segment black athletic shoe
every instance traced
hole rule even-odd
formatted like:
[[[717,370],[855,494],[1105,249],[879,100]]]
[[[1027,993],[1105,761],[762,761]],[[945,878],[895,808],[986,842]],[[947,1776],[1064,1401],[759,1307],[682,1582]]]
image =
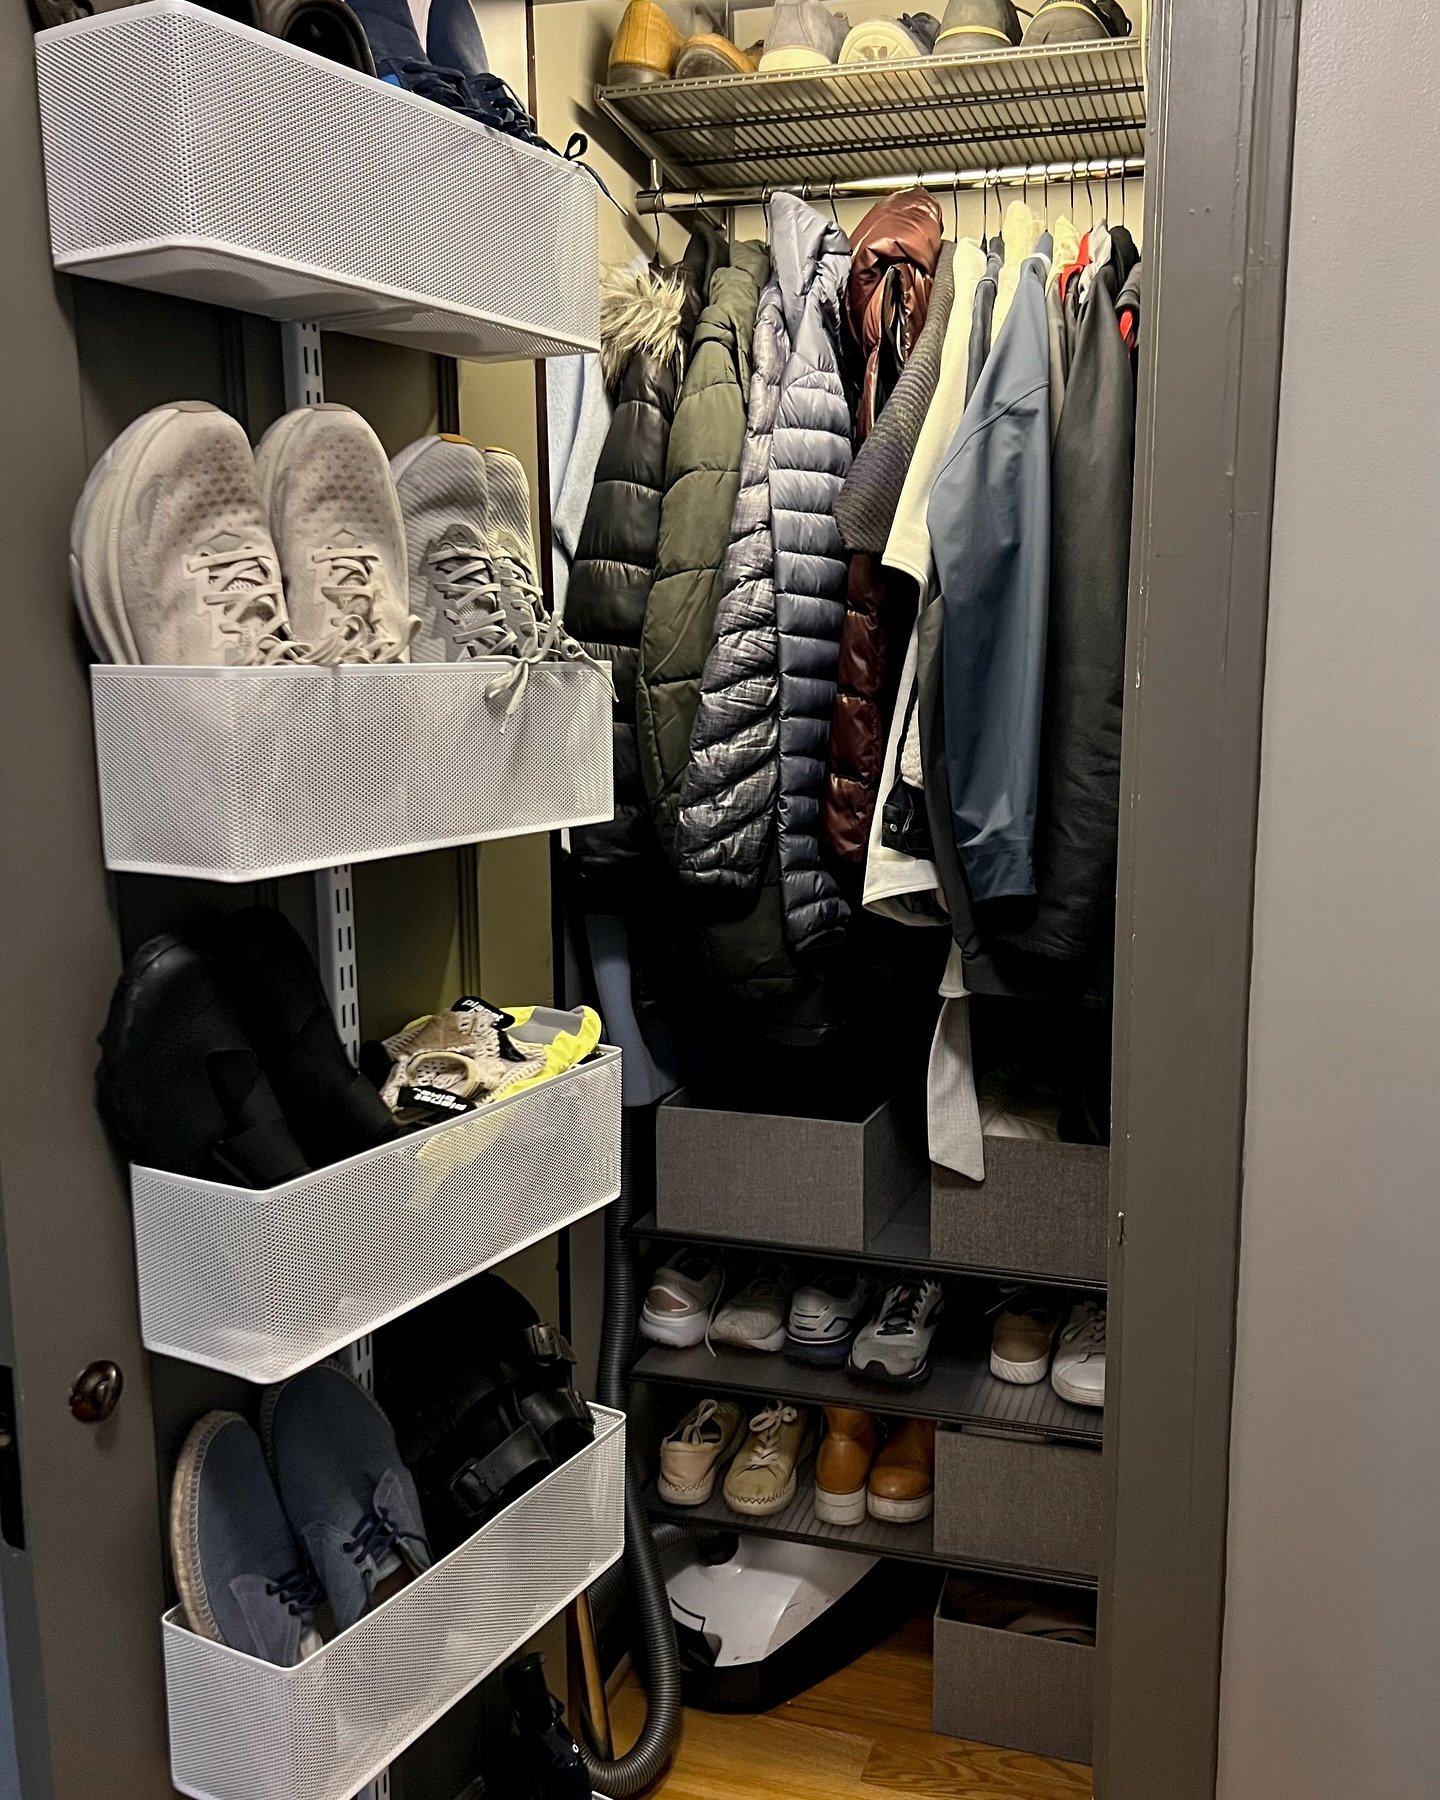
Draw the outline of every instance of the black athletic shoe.
[[[260,1188],[279,1184],[310,1172],[310,1166],[291,1133],[256,1052],[221,987],[212,961],[172,935],[150,939],[129,961],[119,983],[101,1039],[102,1059],[96,1078],[100,1109],[131,1161],[169,1171]]]
[[[313,1167],[320,1168],[393,1140],[400,1131],[372,1083],[351,1062],[340,1040],[315,963],[298,931],[274,908],[256,907],[229,915],[216,926],[210,945],[221,979],[242,1026],[255,1046],[294,1138]]]

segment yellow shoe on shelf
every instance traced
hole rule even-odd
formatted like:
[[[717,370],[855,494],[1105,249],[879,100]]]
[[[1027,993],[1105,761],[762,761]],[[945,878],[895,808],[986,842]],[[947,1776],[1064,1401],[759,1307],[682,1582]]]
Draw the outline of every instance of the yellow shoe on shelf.
[[[651,83],[669,78],[683,41],[682,35],[663,8],[653,0],[629,0],[609,53],[608,80],[613,85]]]

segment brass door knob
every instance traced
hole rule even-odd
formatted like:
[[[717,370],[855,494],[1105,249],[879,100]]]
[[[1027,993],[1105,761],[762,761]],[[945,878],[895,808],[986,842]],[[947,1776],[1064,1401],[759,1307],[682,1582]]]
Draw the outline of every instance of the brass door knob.
[[[120,1367],[112,1361],[98,1361],[92,1363],[77,1377],[70,1394],[70,1411],[79,1422],[101,1423],[113,1413],[123,1391],[124,1377]]]

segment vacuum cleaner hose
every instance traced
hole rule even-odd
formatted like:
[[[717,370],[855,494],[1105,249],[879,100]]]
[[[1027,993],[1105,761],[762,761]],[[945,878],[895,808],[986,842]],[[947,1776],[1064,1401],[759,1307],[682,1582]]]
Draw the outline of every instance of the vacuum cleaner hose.
[[[634,1647],[634,1662],[647,1691],[646,1717],[633,1749],[614,1761],[596,1757],[582,1739],[581,1751],[593,1786],[613,1800],[626,1800],[643,1793],[660,1778],[678,1743],[681,1723],[681,1684],[678,1650],[660,1558],[643,1502],[640,1481],[632,1454],[626,1473],[626,1544],[622,1566],[624,1582],[633,1598],[639,1641]],[[600,1404],[623,1411],[627,1395],[627,1376],[639,1307],[639,1278],[627,1229],[651,1185],[637,1168],[637,1159],[648,1166],[653,1152],[654,1109],[624,1113],[621,1194],[607,1214],[604,1311],[597,1387]]]

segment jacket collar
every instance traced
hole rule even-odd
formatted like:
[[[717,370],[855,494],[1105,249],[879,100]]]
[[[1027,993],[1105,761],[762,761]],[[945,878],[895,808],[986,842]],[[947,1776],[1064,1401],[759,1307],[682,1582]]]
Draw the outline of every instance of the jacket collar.
[[[786,325],[792,341],[799,327],[813,288],[822,308],[832,315],[831,330],[838,330],[840,297],[848,275],[851,255],[849,241],[839,227],[792,194],[781,192],[773,197],[770,209],[770,242],[774,271],[779,283]]]

